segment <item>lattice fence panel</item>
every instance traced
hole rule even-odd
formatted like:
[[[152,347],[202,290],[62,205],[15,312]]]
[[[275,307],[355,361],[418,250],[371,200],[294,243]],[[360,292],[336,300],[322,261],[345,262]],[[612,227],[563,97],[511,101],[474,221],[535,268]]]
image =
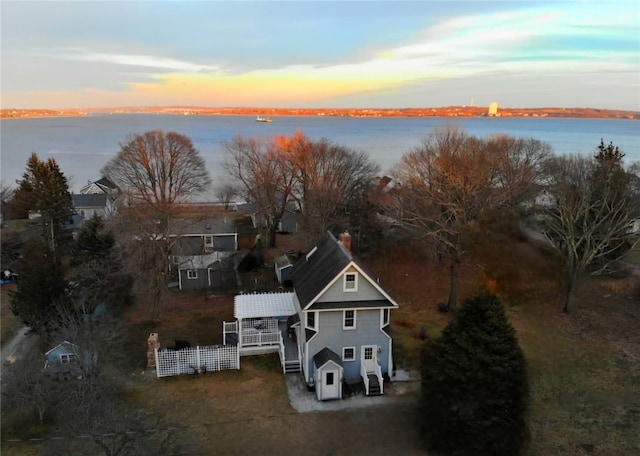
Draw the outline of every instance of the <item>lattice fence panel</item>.
[[[223,345],[219,346],[212,346],[185,348],[178,350],[155,350],[157,376],[161,377],[208,372],[213,372],[223,370],[236,369],[240,369],[238,349],[236,345]]]

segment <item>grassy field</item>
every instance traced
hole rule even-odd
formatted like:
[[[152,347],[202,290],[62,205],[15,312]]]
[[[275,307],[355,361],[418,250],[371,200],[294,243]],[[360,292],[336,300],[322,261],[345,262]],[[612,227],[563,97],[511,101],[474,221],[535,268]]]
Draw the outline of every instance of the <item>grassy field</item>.
[[[531,393],[529,420],[530,440],[525,455],[579,455],[583,454],[620,455],[640,454],[640,277],[629,274],[622,278],[592,278],[583,283],[576,296],[574,310],[569,314],[562,313],[562,292],[557,265],[552,252],[523,238],[506,224],[498,230],[478,233],[470,258],[461,275],[461,296],[470,296],[482,288],[489,288],[498,293],[506,304],[509,317],[516,330],[528,362]],[[394,339],[398,362],[404,362],[411,367],[417,367],[422,338],[436,336],[449,317],[436,311],[436,304],[446,300],[448,290],[447,271],[427,259],[417,257],[409,248],[402,250],[396,249],[386,258],[379,258],[371,264],[401,303],[401,308],[394,313]]]
[[[620,278],[593,278],[580,285],[572,314],[562,314],[561,281],[553,252],[522,237],[508,222],[478,233],[460,276],[460,297],[472,296],[481,289],[492,289],[503,299],[528,361],[530,382],[529,441],[524,454],[533,456],[574,455],[640,455],[640,277],[629,274]],[[148,310],[143,305],[129,311],[125,347],[131,405],[145,410],[151,423],[177,423],[183,427],[177,437],[184,445],[188,454],[279,454],[294,449],[297,454],[427,454],[422,450],[418,426],[417,395],[401,395],[396,405],[347,411],[297,414],[289,404],[285,383],[275,356],[243,357],[240,370],[195,376],[157,379],[152,371],[144,371],[147,335],[157,331],[163,346],[172,345],[175,339],[184,339],[197,346],[222,343],[222,321],[233,319],[233,297],[174,293],[159,322],[150,322]],[[420,247],[415,244],[391,248],[364,260],[401,305],[391,316],[397,367],[419,370],[420,352],[424,339],[437,336],[452,316],[437,311],[437,304],[446,300],[449,282],[446,266],[420,253]],[[271,268],[247,277],[245,282],[265,289],[274,285]],[[291,248],[296,239],[282,236],[279,248],[267,253],[266,261]],[[15,453],[5,446],[6,454],[22,454],[18,445]]]

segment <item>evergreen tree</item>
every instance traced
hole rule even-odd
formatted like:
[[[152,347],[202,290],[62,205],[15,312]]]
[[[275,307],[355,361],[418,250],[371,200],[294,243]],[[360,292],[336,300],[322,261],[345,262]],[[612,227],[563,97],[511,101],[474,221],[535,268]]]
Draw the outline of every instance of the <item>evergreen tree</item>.
[[[99,216],[95,215],[84,224],[75,244],[72,263],[75,267],[73,280],[77,285],[72,294],[75,307],[81,313],[91,313],[98,305],[103,304],[112,309],[122,309],[132,302],[132,291],[133,277],[125,271],[122,265],[122,258],[115,246],[115,239],[112,233],[105,228],[103,220]]]
[[[70,194],[67,180],[54,158],[50,158],[45,162],[40,160],[34,151],[27,162],[27,168],[16,192],[15,198],[23,214],[33,210],[39,212],[43,234],[48,241],[51,250],[55,251],[59,244],[66,225],[71,219],[73,211],[72,199]]]
[[[76,265],[86,261],[106,259],[110,255],[115,244],[115,239],[113,235],[105,229],[104,222],[96,213],[84,223],[74,247],[74,255],[73,260]]]
[[[525,358],[518,344],[513,327],[508,323],[502,304],[496,296],[487,294],[465,302],[437,340],[426,346],[423,355],[422,382],[422,407],[424,431],[428,448],[448,454],[471,455],[499,455],[512,456],[518,454],[525,436],[525,418],[528,395],[528,385]]]
[[[38,334],[43,335],[48,334],[60,327],[60,321],[69,315],[70,307],[67,295],[67,284],[64,270],[58,258],[48,248],[45,242],[41,238],[35,237],[27,242],[21,259],[18,263],[19,277],[18,286],[16,292],[10,292],[10,306],[13,313],[20,318],[22,322]]]

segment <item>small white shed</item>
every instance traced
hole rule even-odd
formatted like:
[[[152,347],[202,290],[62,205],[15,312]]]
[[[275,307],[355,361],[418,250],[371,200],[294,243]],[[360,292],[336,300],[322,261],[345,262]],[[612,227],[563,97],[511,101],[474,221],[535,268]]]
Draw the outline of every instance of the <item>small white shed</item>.
[[[328,348],[325,347],[313,357],[315,369],[314,379],[316,395],[318,400],[325,400],[342,399],[343,368],[340,356]]]

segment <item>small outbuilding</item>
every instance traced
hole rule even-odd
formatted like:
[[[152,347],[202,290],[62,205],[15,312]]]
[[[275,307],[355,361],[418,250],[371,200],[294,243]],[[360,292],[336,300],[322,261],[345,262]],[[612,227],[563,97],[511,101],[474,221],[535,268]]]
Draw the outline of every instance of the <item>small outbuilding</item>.
[[[278,281],[282,286],[287,287],[291,287],[292,285],[291,279],[293,271],[293,264],[291,260],[287,254],[285,254],[276,258],[274,263],[275,273]]]
[[[317,399],[322,401],[327,400],[342,399],[343,367],[342,362],[339,355],[330,349],[325,347],[314,356],[313,360],[315,367],[315,374],[314,378],[315,384],[315,388]]]
[[[78,346],[68,341],[64,341],[45,353],[45,364],[44,369],[51,378],[62,380],[73,379],[73,378],[80,379],[84,376],[85,368],[89,366],[91,361],[89,355],[88,363],[86,362],[87,354],[83,357]]]

